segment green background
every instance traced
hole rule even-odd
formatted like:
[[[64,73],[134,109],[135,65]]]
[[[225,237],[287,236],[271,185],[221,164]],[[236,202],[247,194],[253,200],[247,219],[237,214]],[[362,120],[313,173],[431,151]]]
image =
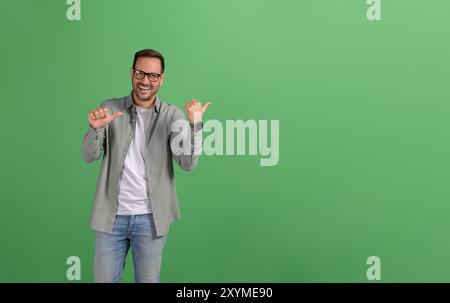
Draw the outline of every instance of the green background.
[[[162,99],[181,107],[191,98],[212,102],[206,118],[221,120],[280,120],[280,161],[276,167],[260,167],[260,156],[203,156],[194,172],[176,171],[182,219],[172,225],[164,251],[161,282],[366,282],[367,258],[373,255],[380,257],[382,282],[450,282],[450,188],[449,95],[450,1],[382,0],[382,21],[368,22],[366,0],[291,0],[271,1],[251,0],[127,1],[81,0],[81,21],[67,21],[65,0],[1,0],[1,110],[1,225],[0,282],[66,282],[66,257],[80,256],[82,282],[91,282],[95,234],[88,225],[100,161],[90,164],[84,163],[81,156],[82,138],[88,127],[87,113],[105,99],[127,95],[131,88],[129,71],[135,51],[144,48],[156,48],[166,57],[166,81],[159,94]],[[124,275],[124,282],[134,281],[130,253]]]

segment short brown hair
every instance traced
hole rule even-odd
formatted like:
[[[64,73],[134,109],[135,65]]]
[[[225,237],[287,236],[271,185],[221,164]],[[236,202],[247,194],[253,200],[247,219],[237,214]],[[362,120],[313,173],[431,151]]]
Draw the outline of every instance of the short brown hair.
[[[153,49],[144,49],[135,53],[134,58],[133,64],[133,68],[135,68],[135,65],[138,59],[138,58],[142,57],[157,58],[160,60],[161,66],[161,70],[163,74],[165,66],[164,59],[161,53]]]

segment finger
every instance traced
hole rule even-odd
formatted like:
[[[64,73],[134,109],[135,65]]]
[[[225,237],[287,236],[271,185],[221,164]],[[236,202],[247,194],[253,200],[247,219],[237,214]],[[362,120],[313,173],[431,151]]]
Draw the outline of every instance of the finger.
[[[208,102],[203,106],[202,107],[202,111],[204,112],[208,107],[211,103],[212,102]]]
[[[101,118],[104,118],[108,116],[108,112],[107,108],[102,108],[101,113]]]
[[[199,104],[200,102],[194,99],[193,99],[189,101],[188,104],[193,105]]]
[[[123,112],[117,112],[109,116],[109,120],[111,121],[123,115]]]
[[[94,122],[95,118],[94,114],[91,112],[89,112],[88,117],[89,123],[90,123]]]
[[[99,117],[99,111],[98,110],[94,110],[94,112],[93,113],[96,119],[99,119],[100,115]]]
[[[104,118],[104,109],[103,108],[99,108],[98,113],[99,111],[99,118],[102,119]]]

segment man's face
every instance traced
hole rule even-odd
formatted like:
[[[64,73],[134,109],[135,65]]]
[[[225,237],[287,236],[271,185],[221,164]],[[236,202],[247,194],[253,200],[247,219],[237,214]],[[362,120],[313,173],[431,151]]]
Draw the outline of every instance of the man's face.
[[[132,67],[131,72],[132,85],[135,97],[142,101],[152,101],[154,97],[157,93],[164,80],[164,75],[161,70],[161,61],[157,58],[141,57],[136,60],[135,69],[146,73],[161,74],[156,81],[152,81],[148,80],[153,76],[145,76],[141,79],[137,79]]]

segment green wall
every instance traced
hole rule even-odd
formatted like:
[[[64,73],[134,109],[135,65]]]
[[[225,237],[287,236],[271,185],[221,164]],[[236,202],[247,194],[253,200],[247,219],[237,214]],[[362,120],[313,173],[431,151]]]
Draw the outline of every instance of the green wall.
[[[166,80],[159,94],[162,99],[182,107],[191,98],[212,102],[205,118],[221,120],[280,120],[280,160],[277,166],[261,167],[259,156],[202,156],[195,172],[176,171],[182,219],[172,225],[165,248],[161,276],[162,282],[366,282],[367,257],[378,256],[381,260],[382,282],[450,282],[450,131],[449,114],[450,36],[449,1],[382,0],[382,20],[370,22],[366,17],[366,0],[244,0],[132,1],[81,0],[81,21],[68,21],[66,1],[3,0],[0,5],[2,114],[1,123],[1,225],[0,282],[66,282],[67,256],[80,256],[83,282],[92,282],[94,232],[88,226],[99,163],[85,164],[81,156],[82,138],[88,127],[87,113],[105,99],[127,95],[131,89],[129,70],[135,50],[154,47],[166,57]],[[123,281],[134,281],[130,253]]]

